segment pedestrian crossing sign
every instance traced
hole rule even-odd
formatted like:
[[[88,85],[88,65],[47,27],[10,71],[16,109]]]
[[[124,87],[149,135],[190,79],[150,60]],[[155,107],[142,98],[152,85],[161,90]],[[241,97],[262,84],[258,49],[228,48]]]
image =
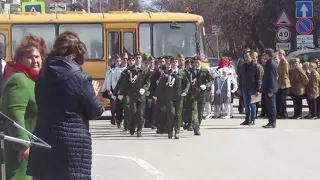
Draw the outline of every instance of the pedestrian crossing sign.
[[[45,4],[42,0],[41,2],[37,1],[39,2],[22,2],[22,12],[38,12],[44,14],[45,14]]]

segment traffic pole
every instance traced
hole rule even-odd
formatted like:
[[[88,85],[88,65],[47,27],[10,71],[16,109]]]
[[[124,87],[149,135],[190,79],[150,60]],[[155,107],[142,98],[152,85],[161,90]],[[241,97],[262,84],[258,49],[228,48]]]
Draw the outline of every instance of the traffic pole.
[[[1,139],[0,142],[0,159],[1,167],[0,171],[1,175],[1,180],[5,180],[6,179],[5,160],[5,154],[4,143],[4,139]],[[5,124],[3,119],[2,118],[4,117],[0,117],[0,134],[3,134],[4,132],[4,128]]]
[[[1,180],[5,180],[6,179],[6,175],[5,172],[6,174],[5,168],[4,149],[4,140],[0,140],[0,150],[1,156],[0,154],[1,168]]]

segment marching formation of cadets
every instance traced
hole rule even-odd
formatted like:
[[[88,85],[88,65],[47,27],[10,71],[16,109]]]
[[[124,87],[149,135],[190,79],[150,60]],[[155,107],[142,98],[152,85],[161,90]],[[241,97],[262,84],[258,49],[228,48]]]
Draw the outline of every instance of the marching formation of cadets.
[[[179,131],[182,126],[184,130],[193,131],[196,136],[200,136],[200,127],[203,117],[204,110],[207,103],[213,103],[214,111],[214,118],[233,118],[233,98],[235,93],[240,97],[239,106],[239,114],[243,113],[243,104],[240,80],[233,68],[228,57],[224,57],[220,60],[219,67],[214,69],[211,68],[201,67],[201,58],[197,56],[191,59],[186,59],[183,55],[179,54],[175,57],[171,56],[160,57],[156,59],[149,57],[144,54],[137,53],[133,56],[123,55],[123,57],[115,56],[110,69],[106,74],[102,90],[103,97],[110,99],[111,104],[112,124],[121,128],[123,123],[124,131],[129,131],[132,136],[136,132],[138,137],[142,136],[142,127],[156,129],[157,134],[168,134],[168,138],[172,138],[179,139]],[[288,95],[292,97],[294,108],[294,114],[290,119],[300,119],[304,118],[315,119],[320,118],[320,96],[319,92],[320,84],[320,62],[317,58],[310,62],[306,62],[301,65],[299,58],[294,58],[289,61],[285,59],[286,51],[280,50],[275,53],[273,58],[278,66],[278,90],[276,94],[276,117],[283,119],[288,118],[286,98]],[[258,52],[245,52],[242,63],[249,62],[257,65],[260,73],[261,83],[264,73],[267,60],[264,53],[258,60]],[[261,114],[255,116],[260,117],[268,117],[267,109],[264,99],[256,106],[258,114],[258,107],[261,107]],[[309,114],[302,118],[302,99],[307,99],[309,110]],[[237,68],[237,73],[244,70],[239,62]],[[254,121],[249,123],[241,123],[241,125],[254,125]],[[208,109],[207,117],[210,116],[211,108]],[[208,95],[212,99],[208,101]]]
[[[194,131],[194,135],[200,135],[200,126],[204,109],[206,95],[210,90],[213,83],[213,78],[207,68],[201,67],[201,59],[198,57],[186,60],[184,56],[179,54],[175,57],[171,56],[160,57],[156,59],[137,52],[133,57],[125,55],[121,58],[120,56],[115,56],[113,64],[114,64],[106,74],[105,81],[102,87],[102,93],[105,98],[109,98],[111,102],[111,110],[112,118],[111,122],[114,126],[116,123],[119,129],[122,125],[122,119],[124,120],[123,125],[124,131],[129,131],[132,136],[137,131],[137,137],[141,137],[142,127],[157,129],[157,134],[168,134],[168,138],[172,138],[179,139],[180,126],[183,126],[185,130]]]

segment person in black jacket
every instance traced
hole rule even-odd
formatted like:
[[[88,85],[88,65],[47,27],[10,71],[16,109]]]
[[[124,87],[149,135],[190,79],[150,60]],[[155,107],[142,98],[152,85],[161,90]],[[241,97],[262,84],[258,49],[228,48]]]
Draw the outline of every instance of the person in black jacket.
[[[238,108],[239,114],[244,114],[244,106],[243,97],[241,93],[238,93],[239,99],[239,104]],[[239,78],[239,74],[241,73],[241,71],[242,67],[245,62],[244,59],[240,58],[238,61],[236,69],[236,72]],[[239,81],[241,80],[237,79],[238,83],[241,82]],[[238,85],[239,87],[239,84]]]
[[[262,83],[262,91],[266,104],[268,117],[270,122],[266,125],[262,127],[267,128],[275,128],[276,126],[276,118],[277,114],[276,103],[276,94],[278,91],[278,86],[277,82],[278,74],[278,67],[276,63],[272,58],[274,57],[274,51],[271,49],[267,48],[266,50],[265,48],[265,56],[267,60],[264,72]]]
[[[240,125],[253,125],[255,124],[256,114],[256,103],[251,104],[251,96],[255,94],[255,96],[258,96],[260,91],[261,85],[261,81],[259,68],[258,68],[257,64],[253,63],[252,59],[249,52],[247,52],[244,57],[246,62],[242,65],[240,73],[238,74],[239,78],[239,90],[242,94],[245,107],[245,114],[246,112],[245,121]]]
[[[91,76],[83,72],[81,66],[84,62],[84,58],[87,51],[85,44],[79,39],[78,35],[69,31],[67,31],[60,34],[57,38],[50,53],[44,63],[35,85],[35,91],[36,101],[38,108],[38,115],[34,134],[48,143],[52,148],[48,151],[31,147],[29,157],[27,174],[42,180],[91,180],[92,150],[92,142],[89,130],[89,120],[95,119],[101,116],[104,111],[104,106],[96,96],[99,92],[100,88],[98,82],[92,80]]]

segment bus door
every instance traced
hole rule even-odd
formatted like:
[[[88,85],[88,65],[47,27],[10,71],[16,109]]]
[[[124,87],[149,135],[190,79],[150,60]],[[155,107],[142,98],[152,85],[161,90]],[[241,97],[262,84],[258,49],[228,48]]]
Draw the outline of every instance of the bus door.
[[[4,60],[9,61],[12,59],[11,55],[9,54],[10,52],[11,46],[10,48],[9,37],[10,37],[9,33],[9,29],[7,28],[2,28],[0,25],[0,58]]]
[[[107,56],[108,62],[108,66],[112,65],[111,64],[112,59],[115,55],[119,55],[122,57],[123,54],[126,53],[130,56],[130,55],[134,55],[136,48],[135,33],[135,29],[108,29],[107,32],[108,36],[107,37],[108,47],[107,52],[108,58]]]

